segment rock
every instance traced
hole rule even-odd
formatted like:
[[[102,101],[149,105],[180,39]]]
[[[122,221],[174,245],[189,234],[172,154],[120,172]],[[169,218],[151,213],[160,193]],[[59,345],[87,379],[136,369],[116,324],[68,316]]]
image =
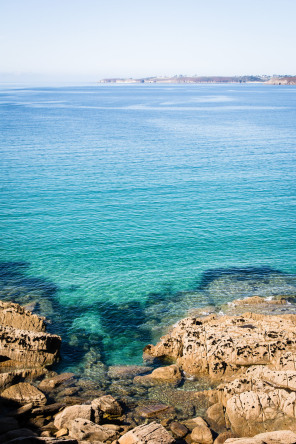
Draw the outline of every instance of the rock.
[[[54,414],[66,407],[66,405],[62,403],[54,403],[52,404],[51,404],[39,407],[32,410],[32,415],[37,415],[35,416],[41,415],[46,416]]]
[[[21,404],[26,404],[31,403],[35,406],[41,405],[46,403],[46,398],[44,394],[39,390],[35,387],[30,384],[25,382],[26,383],[20,383],[12,386],[4,390],[1,394],[1,398],[6,401],[11,402],[15,402]]]
[[[45,378],[44,380],[40,382],[39,387],[40,389],[45,390],[45,391],[50,390],[74,378],[74,373],[62,373],[49,378]]]
[[[71,421],[77,418],[88,420],[92,420],[92,407],[89,405],[74,405],[72,406],[66,407],[63,411],[57,414],[54,420],[54,426],[58,429],[60,429],[66,427],[69,429],[69,425]]]
[[[200,417],[201,418],[195,418],[196,426],[192,431],[191,435],[191,439],[195,442],[201,444],[212,444],[213,442],[213,437],[211,431],[205,421]]]
[[[291,430],[296,432],[296,423],[295,419],[296,403],[296,392],[288,392],[282,389],[276,389],[267,393],[263,392],[256,392],[250,391],[235,395],[227,401],[226,409],[226,413],[230,422],[232,431],[238,436],[250,436],[267,431],[280,430]]]
[[[251,438],[231,438],[226,440],[224,444],[282,444],[296,444],[296,434],[290,431],[283,430],[281,431],[276,431],[259,434]]]
[[[53,364],[57,359],[61,342],[61,338],[58,336],[43,332],[36,332],[25,330],[21,330],[10,327],[0,325],[0,351],[1,363],[0,368],[2,367],[4,362],[10,360],[9,364],[12,367],[21,367],[28,368],[44,366]]]
[[[141,406],[136,409],[138,410],[136,410],[139,415],[143,417],[148,418],[155,416],[159,415],[158,414],[163,412],[169,409],[171,407],[170,406],[163,404],[152,404],[154,405],[145,406]]]
[[[211,429],[215,430],[215,432],[219,433],[225,429],[226,425],[224,415],[224,410],[222,404],[218,403],[216,403],[208,408],[206,414],[206,419],[211,428]]]
[[[144,355],[161,358],[172,358],[187,373],[193,375],[207,375],[213,380],[218,381],[237,374],[243,373],[252,365],[269,365],[270,369],[296,370],[296,358],[295,354],[296,344],[296,315],[266,315],[246,313],[240,316],[218,316],[212,315],[205,318],[189,318],[179,321],[169,334],[163,337],[156,346],[150,345],[144,348]]]
[[[9,417],[1,417],[0,420],[0,435],[8,432],[19,428],[19,424],[17,420],[15,418]]]
[[[143,366],[132,365],[128,365],[126,366],[110,366],[107,374],[109,378],[114,379],[132,379],[136,376],[145,374],[151,372],[153,369],[153,367]]]
[[[41,318],[27,310],[26,310],[18,304],[10,302],[0,301],[0,326],[6,326],[21,330],[28,330],[34,332],[45,332],[46,328],[45,323],[43,318]]]
[[[66,428],[62,428],[55,433],[56,438],[57,438],[68,435],[68,429]]]
[[[233,433],[230,431],[225,431],[221,433],[220,433],[216,439],[215,438],[214,444],[224,444],[226,440],[230,438],[234,438],[235,437]]]
[[[162,426],[155,422],[145,425],[141,425],[131,430],[118,439],[119,444],[171,444],[175,442],[175,441],[171,434]]]
[[[139,383],[143,385],[147,382],[151,384],[161,384],[165,383],[178,384],[182,379],[182,375],[180,370],[177,365],[174,364],[169,366],[164,367],[160,367],[154,370],[151,374],[143,376],[136,376],[134,379],[134,383]]]
[[[78,444],[78,441],[75,439],[54,438],[48,437],[19,437],[21,438],[16,438],[7,442],[6,444]]]
[[[236,306],[251,305],[264,304],[269,303],[267,304],[284,305],[288,302],[284,299],[270,299],[268,300],[262,297],[258,296],[251,296],[253,297],[249,297],[242,299],[238,299],[231,302],[230,305]]]
[[[94,399],[92,402],[91,406],[94,411],[99,411],[103,412],[103,414],[113,417],[117,417],[121,416],[123,412],[122,408],[115,398],[110,395],[106,395],[99,398]]]
[[[170,429],[177,438],[182,438],[186,436],[189,432],[188,428],[184,425],[178,422],[174,421],[170,423]]]
[[[14,416],[12,417],[18,416],[16,417],[20,416],[25,415],[32,410],[33,406],[33,404],[31,403],[27,403],[29,404],[26,404],[13,411],[10,412],[10,416]]]
[[[112,430],[96,424],[91,421],[84,419],[78,418],[69,422],[69,436],[81,440],[87,440],[92,441],[97,440],[101,441],[114,440],[117,436],[116,432]]]
[[[31,437],[38,436],[32,430],[25,428],[19,428],[21,429],[12,430],[0,436],[0,441],[1,443],[5,443],[11,440],[22,437]]]

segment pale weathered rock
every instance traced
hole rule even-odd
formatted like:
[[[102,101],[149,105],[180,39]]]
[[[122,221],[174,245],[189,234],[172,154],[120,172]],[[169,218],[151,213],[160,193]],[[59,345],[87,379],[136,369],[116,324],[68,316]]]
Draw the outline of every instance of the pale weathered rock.
[[[74,405],[72,406],[66,407],[66,408],[55,416],[54,422],[54,426],[58,429],[65,428],[63,427],[69,428],[69,425],[73,419],[79,418],[88,420],[92,420],[92,409],[91,405]]]
[[[175,442],[175,441],[171,434],[161,425],[155,422],[145,425],[141,425],[131,430],[118,439],[119,444],[171,444]]]
[[[56,438],[57,438],[68,435],[68,429],[66,427],[59,429],[55,434]]]
[[[192,441],[201,444],[212,444],[213,442],[213,437],[211,431],[205,421],[200,417],[196,418],[195,419],[196,425],[192,431],[191,433],[191,437]]]
[[[94,423],[91,421],[84,419],[78,418],[69,422],[69,436],[79,440],[87,440],[92,441],[97,440],[101,441],[114,440],[117,436],[117,432]]]
[[[296,432],[296,422],[295,418],[296,406],[296,393],[286,391],[282,389],[276,389],[267,393],[263,392],[256,392],[250,391],[235,395],[227,401],[226,409],[226,413],[230,423],[232,431],[238,436],[252,436],[266,431],[281,430],[291,430]]]
[[[179,321],[169,334],[163,337],[156,346],[150,345],[144,349],[144,355],[148,355],[161,358],[168,357],[175,359],[177,364],[186,372],[193,375],[207,375],[214,380],[220,380],[225,377],[244,372],[251,365],[265,364],[272,369],[295,370],[296,354],[296,315],[277,315],[271,316],[248,313],[241,316],[219,316],[212,315],[205,318],[189,318]]]
[[[41,405],[46,403],[46,398],[44,394],[39,390],[35,387],[28,383],[19,383],[8,388],[4,390],[1,394],[1,398],[7,401],[14,402],[21,404],[26,404],[31,403],[36,406]]]
[[[232,438],[225,440],[225,444],[296,444],[296,435],[293,431],[282,430],[280,431],[266,432],[267,433],[258,434],[251,438]]]

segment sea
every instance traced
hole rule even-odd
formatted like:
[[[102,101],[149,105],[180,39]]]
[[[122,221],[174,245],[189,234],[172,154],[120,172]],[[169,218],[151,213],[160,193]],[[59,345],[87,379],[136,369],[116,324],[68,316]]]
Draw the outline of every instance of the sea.
[[[255,295],[270,297],[284,296],[291,300],[296,296],[295,233],[296,113],[296,86],[249,84],[149,84],[32,85],[0,84],[0,188],[1,232],[0,299],[18,302],[48,319],[48,331],[61,335],[63,341],[61,369],[81,371],[92,362],[114,365],[142,364],[142,347],[157,340],[172,324],[196,310],[222,309],[224,305],[235,299]]]

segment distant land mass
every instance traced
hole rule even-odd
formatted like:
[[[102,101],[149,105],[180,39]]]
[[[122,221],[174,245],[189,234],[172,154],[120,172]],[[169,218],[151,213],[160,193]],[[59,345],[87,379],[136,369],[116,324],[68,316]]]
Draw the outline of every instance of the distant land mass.
[[[114,83],[123,84],[146,83],[167,83],[184,84],[207,83],[263,83],[277,85],[296,85],[296,76],[287,75],[281,76],[269,76],[265,75],[259,76],[227,76],[229,77],[221,76],[188,76],[178,75],[180,76],[166,77],[148,77],[135,79],[133,78],[108,78],[100,80],[98,83]]]

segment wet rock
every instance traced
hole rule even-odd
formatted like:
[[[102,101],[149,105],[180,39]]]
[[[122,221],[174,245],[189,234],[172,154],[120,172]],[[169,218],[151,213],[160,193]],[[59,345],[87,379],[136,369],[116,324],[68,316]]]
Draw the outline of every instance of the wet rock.
[[[179,422],[174,421],[170,423],[170,429],[174,435],[178,438],[182,438],[186,436],[189,432],[188,428],[183,424],[182,424]]]
[[[66,407],[64,410],[56,415],[54,421],[54,426],[58,429],[64,428],[65,427],[69,428],[69,423],[70,425],[71,421],[77,418],[85,419],[87,420],[91,420],[93,415],[92,411],[92,407],[89,405],[74,405],[72,406]]]
[[[205,421],[200,417],[199,418],[195,418],[196,425],[192,431],[191,435],[191,439],[195,442],[201,444],[212,444],[213,442],[213,437],[211,431]]]
[[[163,404],[153,404],[151,405],[138,407],[137,409],[137,413],[141,416],[147,418],[153,417],[158,415],[158,414],[162,413],[170,408],[170,406]]]
[[[119,444],[172,444],[176,441],[168,431],[162,426],[155,422],[145,425],[141,425],[131,430],[118,439]]]
[[[26,383],[20,383],[12,386],[4,390],[1,394],[2,399],[8,402],[15,402],[21,404],[26,404],[31,403],[35,406],[41,405],[46,403],[46,398],[44,394],[39,390],[35,387],[30,384],[25,382]]]
[[[153,367],[132,365],[127,365],[129,366],[110,366],[107,374],[109,378],[114,379],[132,379],[136,376],[142,375],[151,372],[153,369]]]
[[[71,380],[75,377],[74,373],[61,373],[63,374],[58,374],[52,377],[46,378],[42,381],[40,382],[39,387],[42,391],[43,390],[47,391],[52,389]]]
[[[213,315],[206,318],[189,318],[179,321],[170,334],[164,336],[156,346],[150,345],[144,349],[144,353],[159,358],[173,358],[182,369],[189,374],[196,375],[207,375],[213,380],[218,381],[236,374],[245,372],[250,365],[268,365],[273,368],[295,369],[295,358],[294,351],[296,347],[296,315],[274,315],[274,316],[246,313],[241,316],[217,316]],[[290,352],[291,356],[283,362],[283,349],[286,354]]]
[[[81,440],[87,440],[92,441],[96,440],[101,441],[114,440],[117,436],[116,432],[112,430],[96,424],[91,421],[84,419],[79,418],[72,420],[69,424],[69,436]]]

